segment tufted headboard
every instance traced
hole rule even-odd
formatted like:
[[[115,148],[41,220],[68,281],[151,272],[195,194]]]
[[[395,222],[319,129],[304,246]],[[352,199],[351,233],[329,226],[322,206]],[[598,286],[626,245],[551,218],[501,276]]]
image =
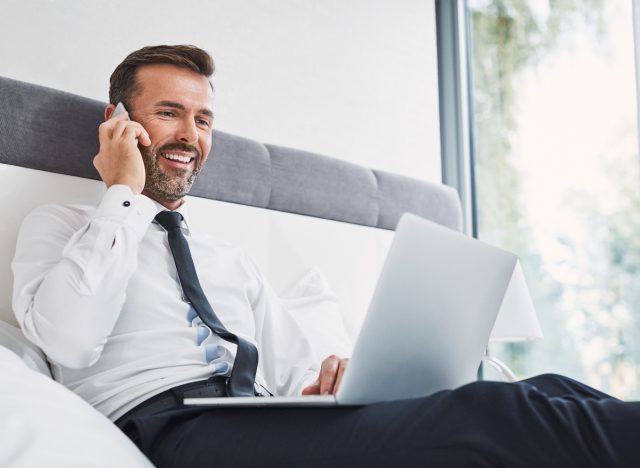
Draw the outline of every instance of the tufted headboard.
[[[339,301],[348,331],[355,337],[373,290],[397,221],[403,212],[409,211],[454,229],[461,229],[461,213],[457,193],[448,187],[386,172],[373,170],[334,158],[274,145],[269,145],[214,130],[212,152],[191,192],[190,209],[206,232],[232,242],[246,250],[278,292],[284,291],[305,272],[316,267],[325,274]],[[89,204],[98,203],[105,189],[91,161],[98,150],[97,127],[102,122],[104,103],[40,86],[0,77],[0,195],[3,199],[3,222],[0,226],[0,320],[16,323],[11,310],[12,273],[10,268],[18,229],[25,215],[35,207],[48,202]]]
[[[393,230],[401,214],[410,211],[459,231],[461,220],[457,193],[448,187],[382,171],[373,170],[337,159],[280,146],[266,144],[214,130],[212,151],[208,162],[190,193],[195,196]],[[98,152],[97,127],[103,119],[104,103],[48,88],[0,77],[0,163],[93,179],[99,178],[92,164],[93,156]]]

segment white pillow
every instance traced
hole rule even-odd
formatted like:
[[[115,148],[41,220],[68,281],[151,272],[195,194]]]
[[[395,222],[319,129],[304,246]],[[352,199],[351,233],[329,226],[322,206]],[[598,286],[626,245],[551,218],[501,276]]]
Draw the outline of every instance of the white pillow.
[[[0,466],[10,466],[14,468],[28,468],[41,466],[62,467],[121,467],[134,468],[139,467],[152,468],[151,464],[137,448],[114,424],[79,397],[55,381],[29,369],[21,359],[10,350],[0,346],[0,374],[2,378],[0,397]]]
[[[5,347],[12,351],[23,360],[26,365],[33,370],[41,373],[51,378],[50,370],[45,355],[38,347],[34,345],[25,337],[20,329],[12,325],[0,320],[0,345]]]
[[[281,300],[284,306],[293,316],[304,332],[318,358],[323,359],[333,354],[343,357],[348,357],[352,354],[353,345],[346,331],[337,297],[330,288],[326,279],[319,269],[313,267],[308,271],[293,285],[280,295]]]

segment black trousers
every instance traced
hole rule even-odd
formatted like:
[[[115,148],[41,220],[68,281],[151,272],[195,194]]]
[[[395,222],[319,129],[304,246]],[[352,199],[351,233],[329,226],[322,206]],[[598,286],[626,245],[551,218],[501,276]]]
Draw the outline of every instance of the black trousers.
[[[123,430],[158,467],[406,467],[640,467],[640,402],[623,402],[566,377],[546,374],[513,384],[494,382],[475,382],[451,391],[443,391],[425,398],[411,399],[360,407],[308,408],[219,408],[178,407],[128,421]]]

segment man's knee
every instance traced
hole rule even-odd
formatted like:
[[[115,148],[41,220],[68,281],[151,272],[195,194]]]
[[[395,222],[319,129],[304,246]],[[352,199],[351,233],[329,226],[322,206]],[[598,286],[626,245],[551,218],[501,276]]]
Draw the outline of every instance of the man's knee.
[[[550,397],[564,397],[587,398],[604,399],[612,397],[604,393],[574,379],[559,374],[547,373],[523,380],[520,382],[530,385]]]
[[[551,373],[540,374],[526,379],[524,379],[519,382],[527,382],[525,383],[534,382],[560,382],[573,381],[573,380],[565,376],[559,374]]]

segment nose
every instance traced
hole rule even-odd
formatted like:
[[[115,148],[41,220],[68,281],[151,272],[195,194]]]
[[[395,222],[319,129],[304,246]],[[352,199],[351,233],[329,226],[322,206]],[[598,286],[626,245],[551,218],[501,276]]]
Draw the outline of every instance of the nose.
[[[196,124],[193,118],[189,117],[184,118],[180,120],[180,124],[176,131],[176,137],[179,141],[190,144],[195,144],[198,139],[198,134]]]

